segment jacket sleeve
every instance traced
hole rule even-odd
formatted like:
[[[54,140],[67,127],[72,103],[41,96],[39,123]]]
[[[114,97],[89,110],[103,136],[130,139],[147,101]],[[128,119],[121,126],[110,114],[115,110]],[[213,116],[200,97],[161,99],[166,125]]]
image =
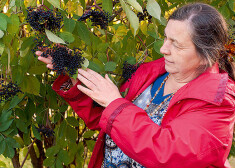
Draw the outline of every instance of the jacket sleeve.
[[[199,168],[210,167],[210,165],[216,165],[219,167],[223,167],[229,150],[226,149],[231,147],[231,142],[234,120],[234,108],[224,107],[215,107],[215,105],[211,105],[188,111],[177,117],[169,122],[164,126],[160,126],[154,123],[148,116],[146,112],[129,101],[123,98],[121,98],[113,101],[103,112],[100,122],[100,126],[114,141],[124,153],[142,165],[148,168],[155,168],[159,167],[170,168],[190,168]]]
[[[68,82],[69,78],[68,76],[60,75],[53,84],[53,85],[52,89],[58,93],[73,109],[81,119],[83,119],[89,129],[98,130],[100,129],[99,125],[99,121],[101,116],[102,110],[103,112],[103,107],[97,106],[94,105],[94,101],[89,97],[77,89],[77,85],[82,83],[80,82],[79,82],[67,91],[64,91],[60,89],[61,85],[63,85],[67,80]]]

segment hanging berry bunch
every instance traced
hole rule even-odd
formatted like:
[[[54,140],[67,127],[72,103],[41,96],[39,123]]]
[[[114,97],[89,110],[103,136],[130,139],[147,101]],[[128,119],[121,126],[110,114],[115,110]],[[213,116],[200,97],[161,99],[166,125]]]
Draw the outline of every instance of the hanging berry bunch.
[[[55,132],[51,129],[43,125],[41,125],[39,124],[37,128],[35,125],[35,127],[39,133],[43,135],[48,138],[54,136],[54,134]]]
[[[41,32],[44,32],[46,28],[47,29],[51,31],[55,31],[60,29],[61,27],[61,22],[63,21],[63,17],[62,17],[60,12],[56,11],[52,11],[52,10],[46,8],[46,11],[43,5],[38,8],[28,7],[27,10],[27,16],[26,20],[34,30]]]
[[[53,70],[57,71],[58,74],[64,74],[67,72],[71,77],[75,74],[76,74],[78,68],[81,68],[83,63],[84,63],[85,58],[83,57],[82,56],[82,51],[78,48],[70,49],[65,46],[61,45],[55,45],[51,48],[47,48],[43,53],[41,56],[46,57],[48,57],[50,54],[51,58],[52,56]]]
[[[122,77],[126,80],[132,79],[131,78],[133,74],[138,69],[139,65],[135,65],[129,64],[129,63],[125,61],[123,65],[123,66],[122,70],[123,68]]]
[[[143,14],[142,12],[138,12],[137,15],[137,16],[139,19],[139,21],[148,20],[150,22],[151,22],[152,16],[148,14],[147,9],[143,9]]]
[[[0,80],[0,103],[8,100],[12,98],[19,93],[23,93],[22,92],[20,89],[17,84],[13,83],[12,81],[7,84],[3,84],[5,83],[4,80]]]
[[[85,21],[86,19],[90,19],[91,23],[92,21],[92,26],[97,26],[99,25],[101,29],[107,29],[108,23],[111,22],[111,17],[109,13],[104,11],[93,10],[89,10],[89,11],[83,14],[78,20],[79,21]]]

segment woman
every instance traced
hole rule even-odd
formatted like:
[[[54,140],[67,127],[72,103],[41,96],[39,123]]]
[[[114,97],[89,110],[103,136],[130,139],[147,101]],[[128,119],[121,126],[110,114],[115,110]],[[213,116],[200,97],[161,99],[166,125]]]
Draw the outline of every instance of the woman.
[[[164,43],[160,50],[165,57],[155,61],[142,64],[130,80],[123,85],[119,91],[106,74],[105,78],[90,69],[85,70],[79,69],[78,82],[66,92],[61,89],[64,83],[68,81],[69,77],[61,76],[54,82],[53,89],[69,103],[75,111],[85,122],[90,129],[101,130],[88,167],[142,167],[155,168],[160,167],[179,168],[230,167],[226,159],[229,153],[232,141],[233,129],[235,117],[235,95],[234,68],[226,54],[221,54],[227,39],[227,29],[224,19],[215,9],[208,5],[200,3],[185,5],[177,10],[171,16],[165,29],[165,38]],[[51,58],[44,58],[39,56],[38,59],[48,64],[47,67],[52,68]],[[122,98],[120,92],[128,91],[126,97]],[[104,107],[93,106],[93,100],[99,104]],[[42,55],[38,50],[37,55]],[[81,82],[87,86],[82,86]]]

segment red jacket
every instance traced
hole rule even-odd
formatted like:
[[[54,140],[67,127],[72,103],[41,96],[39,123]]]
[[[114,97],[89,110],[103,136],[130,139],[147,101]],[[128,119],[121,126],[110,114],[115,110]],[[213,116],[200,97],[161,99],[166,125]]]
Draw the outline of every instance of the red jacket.
[[[223,168],[228,166],[226,160],[231,147],[235,117],[235,82],[229,78],[227,73],[224,72],[220,73],[217,64],[181,88],[176,92],[171,100],[167,111],[162,121],[162,126],[156,124],[150,119],[145,111],[135,105],[131,102],[135,97],[143,92],[149,85],[155,81],[158,76],[165,73],[164,62],[164,58],[141,65],[131,79],[131,80],[123,85],[120,90],[122,92],[129,88],[128,93],[125,98],[120,98],[113,101],[105,109],[93,106],[93,100],[82,93],[75,86],[66,92],[59,90],[61,84],[68,80],[68,76],[60,76],[53,85],[53,89],[68,102],[75,111],[85,122],[90,129],[99,129],[100,133],[92,154],[88,168],[100,167],[102,163],[104,154],[104,135],[108,134],[125,154],[132,158],[147,168],[157,168],[161,167],[168,168],[194,168],[217,167]]]

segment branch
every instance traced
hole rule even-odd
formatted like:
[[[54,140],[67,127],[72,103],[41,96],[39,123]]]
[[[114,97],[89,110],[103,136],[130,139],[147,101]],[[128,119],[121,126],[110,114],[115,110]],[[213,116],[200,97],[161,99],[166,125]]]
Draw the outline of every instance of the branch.
[[[15,154],[13,158],[12,159],[13,167],[15,168],[19,168],[20,167],[19,158],[19,152],[18,154],[15,148]]]
[[[33,146],[33,145],[36,140],[36,138],[35,138],[32,143],[28,146],[28,150],[24,159],[20,167],[21,168],[22,168],[27,158],[30,151]]]

